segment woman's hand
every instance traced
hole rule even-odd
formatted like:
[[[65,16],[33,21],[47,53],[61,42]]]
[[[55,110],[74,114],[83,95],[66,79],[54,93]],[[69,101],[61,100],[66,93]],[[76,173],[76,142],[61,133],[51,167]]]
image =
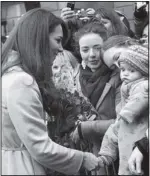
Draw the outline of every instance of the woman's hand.
[[[98,158],[94,155],[93,154],[88,152],[84,152],[84,154],[82,166],[83,167],[89,171],[90,171],[94,170],[98,168]]]
[[[133,150],[133,151],[130,157],[128,162],[129,168],[132,174],[137,175],[142,175],[143,173],[142,168],[141,170],[141,166],[143,159],[143,155],[142,154],[137,147]]]
[[[61,12],[61,18],[66,22],[73,18],[75,16],[75,12],[71,10],[71,8],[66,7],[62,9]]]
[[[104,167],[104,165],[103,161],[101,157],[98,157],[98,164],[100,168],[103,167]]]
[[[93,8],[90,8],[86,9],[87,14],[90,15],[94,15],[95,14],[95,10]]]

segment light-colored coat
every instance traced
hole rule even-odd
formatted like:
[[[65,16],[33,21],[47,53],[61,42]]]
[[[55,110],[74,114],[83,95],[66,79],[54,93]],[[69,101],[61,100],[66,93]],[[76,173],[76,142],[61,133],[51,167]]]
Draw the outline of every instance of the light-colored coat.
[[[2,175],[45,175],[45,168],[49,168],[67,174],[76,174],[79,170],[81,166],[83,158],[83,153],[79,151],[69,149],[59,145],[52,141],[48,136],[45,120],[44,119],[45,113],[43,109],[42,98],[37,84],[33,78],[18,67],[13,67],[9,72],[2,76]]]
[[[134,143],[144,137],[146,131],[148,127],[148,80],[141,79],[141,80],[136,81],[132,84],[126,85],[123,84],[121,88],[122,92],[121,96],[122,94],[121,108],[118,113],[119,118],[117,122],[116,123],[111,125],[107,131],[103,139],[101,148],[99,154],[100,155],[106,156],[110,156],[114,161],[118,156],[118,150],[119,152],[119,175],[132,175],[128,167],[128,160],[131,155],[134,145]]]

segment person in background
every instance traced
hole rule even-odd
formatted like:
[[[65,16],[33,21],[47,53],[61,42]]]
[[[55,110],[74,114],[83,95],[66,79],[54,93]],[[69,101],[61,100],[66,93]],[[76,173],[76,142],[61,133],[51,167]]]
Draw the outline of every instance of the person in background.
[[[88,20],[85,22],[77,17],[75,12],[69,8],[67,7],[65,8],[63,8],[61,12],[61,18],[68,24],[69,32],[70,30],[70,35],[68,43],[65,47],[66,49],[71,51],[77,58],[80,58],[79,63],[82,59],[81,60],[80,55],[75,52],[74,51],[74,45],[73,34],[84,25],[89,22],[92,21],[97,21],[104,24],[104,25],[107,29],[109,34],[109,37],[113,35],[126,35],[132,37],[134,36],[134,33],[131,31],[130,26],[130,25],[127,19],[122,13],[116,12],[112,9],[110,9],[102,7],[96,10],[96,11],[92,8],[88,8],[86,11],[89,16],[90,16]],[[123,20],[122,18],[123,16]]]
[[[81,28],[87,23],[89,22],[91,18],[94,14],[95,10],[91,8],[85,9],[87,10],[82,9],[80,10],[84,10],[84,14],[85,12],[86,14],[92,16],[90,17],[86,17],[86,21],[84,15],[83,17],[76,14],[78,13],[73,10],[70,9],[72,8],[66,7],[61,10],[61,15],[60,15],[61,17],[65,22],[68,28],[69,34],[68,41],[64,47],[67,50],[71,51],[74,56],[80,61],[81,60],[80,55],[79,55],[75,52],[74,47],[75,42],[73,38],[74,33],[78,31]]]
[[[148,34],[149,18],[148,11],[149,3],[147,2],[136,2],[134,14],[134,19],[135,31],[135,35],[136,35],[139,40],[140,38],[141,44],[143,44],[147,46],[148,44]]]
[[[125,13],[124,15],[121,11],[115,10],[115,11],[119,16],[121,21],[124,23],[128,30],[128,36],[132,38],[135,38],[135,35],[130,26],[130,24],[126,16],[125,17]]]
[[[149,146],[148,133],[148,129],[147,129],[145,137],[144,137],[140,140],[135,142],[135,145],[131,155],[128,161],[129,168],[132,174],[137,175],[143,175],[148,176],[149,174]]]
[[[101,23],[105,24],[104,25],[107,29],[109,33],[109,36],[118,35],[123,35],[127,36],[129,35],[128,32],[129,32],[127,27],[126,26],[120,19],[117,13],[112,9],[101,7],[96,10],[95,15],[96,19],[98,19]]]
[[[63,51],[62,43],[65,43],[67,36],[67,30],[66,26],[62,20],[54,15],[49,11],[40,8],[29,11],[21,17],[16,26],[15,26],[8,39],[5,43],[2,49],[2,130],[2,175],[46,175],[46,168],[52,169],[65,174],[77,174],[81,167],[82,167],[88,170],[92,170],[96,168],[98,164],[97,158],[91,153],[78,151],[61,146],[54,142],[49,138],[46,123],[45,116],[46,112],[50,116],[52,116],[54,111],[52,107],[53,102],[57,103],[60,99],[59,93],[53,85],[52,78],[52,71],[51,69],[53,61],[58,53]],[[14,45],[16,50],[12,60],[11,52]]]
[[[122,51],[119,57],[118,63],[120,70],[120,76],[122,81],[121,90],[121,101],[118,105],[119,107],[117,113],[117,119],[115,123],[110,126],[104,136],[100,150],[99,155],[99,167],[103,167],[110,164],[119,156],[119,170],[118,175],[131,175],[128,164],[128,160],[130,156],[135,142],[143,137],[144,137],[145,132],[148,127],[148,49],[140,45],[133,45],[128,48],[124,51]]]

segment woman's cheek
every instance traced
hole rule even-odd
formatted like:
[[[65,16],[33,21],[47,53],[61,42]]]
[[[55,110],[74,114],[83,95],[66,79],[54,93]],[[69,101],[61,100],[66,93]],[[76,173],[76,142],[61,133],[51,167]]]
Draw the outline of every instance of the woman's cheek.
[[[82,60],[86,61],[88,57],[88,54],[83,52],[81,52],[81,54]]]

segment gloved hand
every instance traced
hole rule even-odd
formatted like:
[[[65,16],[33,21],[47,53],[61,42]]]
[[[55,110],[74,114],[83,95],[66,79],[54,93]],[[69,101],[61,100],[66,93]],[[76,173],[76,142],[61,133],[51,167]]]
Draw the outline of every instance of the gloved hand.
[[[133,150],[133,151],[128,161],[128,164],[130,172],[135,175],[142,175],[143,173],[142,168],[141,170],[141,166],[143,159],[143,155],[142,154],[137,147]]]
[[[62,9],[61,12],[61,18],[66,22],[73,18],[75,16],[75,12],[72,10],[71,9],[71,8],[66,7]]]
[[[98,168],[98,158],[93,154],[88,152],[84,152],[83,159],[82,167],[83,167],[89,171],[90,171],[94,170]]]
[[[104,165],[103,161],[101,157],[98,157],[98,163],[99,167],[104,167]]]

